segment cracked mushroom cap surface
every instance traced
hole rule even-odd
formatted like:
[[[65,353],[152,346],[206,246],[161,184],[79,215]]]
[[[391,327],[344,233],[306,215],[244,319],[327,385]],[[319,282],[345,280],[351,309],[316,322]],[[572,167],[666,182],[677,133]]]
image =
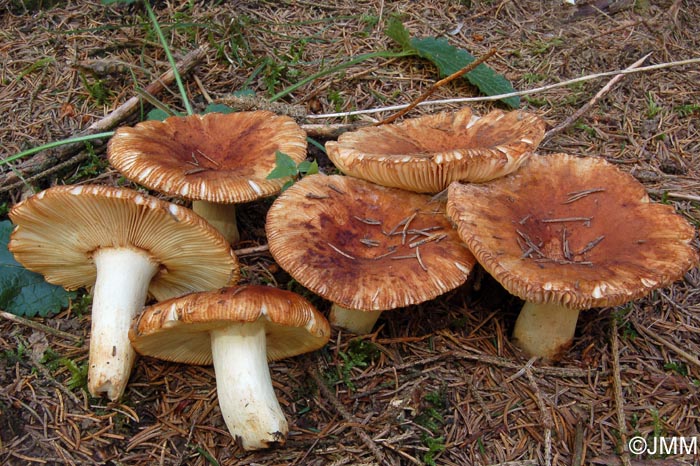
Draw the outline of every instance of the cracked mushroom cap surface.
[[[235,283],[239,277],[239,266],[228,242],[205,221],[188,209],[129,189],[94,185],[76,186],[55,186],[39,193],[14,206],[9,215],[15,226],[9,246],[16,259],[29,270],[43,274],[48,282],[73,290],[82,287],[90,287],[96,282],[96,268],[91,255],[100,248],[130,248],[147,252],[160,267],[150,283],[149,294],[159,300],[193,291],[213,289]]]
[[[444,203],[432,202],[430,196],[379,186],[363,180],[346,176],[309,175],[282,193],[273,203],[267,214],[266,229],[270,251],[277,263],[301,284],[320,296],[348,309],[372,311],[382,311],[424,302],[452,290],[465,282],[475,262],[474,257],[461,241],[444,213]]]
[[[565,154],[533,157],[516,172],[504,178],[477,185],[454,183],[449,187],[447,214],[455,223],[462,238],[485,269],[509,291],[527,301],[538,303],[556,303],[577,310],[618,305],[639,298],[678,279],[699,261],[691,242],[696,234],[694,228],[670,206],[651,202],[643,185],[602,158],[592,157],[581,158]]]
[[[108,144],[108,157],[111,164],[126,177],[139,184],[159,192],[190,199],[223,204],[248,202],[278,193],[287,179],[266,179],[267,175],[276,167],[276,151],[283,152],[299,164],[306,156],[306,134],[293,119],[266,111],[226,113],[214,113],[168,118],[163,121],[145,121],[130,127],[118,128]]]
[[[436,193],[446,189],[452,181],[480,182],[503,176],[515,170],[530,156],[544,136],[544,122],[534,115],[520,111],[506,112],[495,110],[480,118],[475,116],[469,106],[455,112],[445,112],[405,120],[401,123],[367,127],[342,134],[337,140],[325,143],[329,158],[345,174],[370,181],[384,186],[395,187],[417,192]]]
[[[223,288],[215,291],[194,293],[160,302],[145,309],[135,321],[130,332],[130,338],[135,349],[140,354],[176,362],[203,365],[213,364],[209,331],[239,323],[249,323],[263,320],[265,324],[268,361],[277,360],[316,350],[325,345],[330,337],[330,325],[324,316],[320,313],[304,298],[292,292],[266,286],[250,285]]]

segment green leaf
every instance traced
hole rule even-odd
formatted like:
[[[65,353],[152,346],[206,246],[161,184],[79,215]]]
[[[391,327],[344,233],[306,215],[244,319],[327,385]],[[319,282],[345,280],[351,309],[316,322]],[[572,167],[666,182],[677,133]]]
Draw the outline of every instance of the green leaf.
[[[450,45],[446,39],[430,37],[424,38],[409,38],[408,32],[397,18],[393,17],[390,21],[386,33],[405,50],[413,50],[420,56],[429,60],[437,66],[441,77],[449,76],[464,68],[476,59],[467,51]],[[497,73],[485,64],[481,64],[464,76],[471,84],[475,86],[484,94],[488,96],[510,93],[515,91],[511,83],[502,75]],[[518,108],[520,104],[520,97],[514,96],[501,100],[512,108]]]
[[[204,114],[211,113],[220,113],[225,114],[234,113],[236,110],[224,104],[218,103],[210,103],[204,110]]]
[[[154,108],[149,111],[146,116],[146,120],[149,120],[162,121],[172,115],[170,115],[166,112],[160,109],[156,108]]]
[[[409,51],[414,49],[411,45],[410,36],[408,31],[403,25],[399,18],[395,15],[392,15],[389,19],[388,25],[386,31],[387,36],[394,40],[401,46],[404,51]]]
[[[297,168],[299,173],[306,174],[306,175],[317,174],[319,169],[318,164],[316,160],[310,161],[304,160],[299,164]]]
[[[16,261],[8,248],[9,238],[13,228],[12,223],[6,220],[0,222],[0,307],[10,313],[21,316],[32,317],[39,315],[45,318],[58,312],[69,304],[69,299],[76,295],[72,292],[68,292],[61,287],[47,283],[42,275],[29,271]]]
[[[269,179],[273,179],[289,177],[293,177],[299,174],[296,162],[287,155],[279,151],[276,151],[276,165],[275,167],[266,178]]]

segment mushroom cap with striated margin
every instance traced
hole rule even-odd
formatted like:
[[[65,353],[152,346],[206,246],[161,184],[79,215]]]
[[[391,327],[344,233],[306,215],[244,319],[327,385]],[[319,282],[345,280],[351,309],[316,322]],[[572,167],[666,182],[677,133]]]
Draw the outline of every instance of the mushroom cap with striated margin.
[[[282,193],[273,203],[267,215],[266,229],[270,251],[279,265],[301,284],[320,296],[348,309],[380,311],[421,303],[454,289],[466,281],[475,261],[444,214],[444,203],[432,202],[430,196],[382,186],[347,176],[309,175]]]
[[[265,324],[268,361],[277,360],[316,350],[327,344],[331,333],[328,321],[304,298],[292,292],[266,286],[251,285],[224,288],[216,291],[194,293],[160,302],[147,308],[135,320],[129,335],[135,350],[140,354],[177,362],[204,365],[212,364],[210,331],[239,323],[249,323],[262,320]]]
[[[509,291],[527,301],[538,303],[557,303],[576,310],[618,305],[641,297],[678,279],[699,261],[691,242],[696,234],[694,228],[670,206],[650,202],[645,189],[636,179],[601,158],[555,154],[533,157],[516,172],[506,177],[483,184],[451,183],[448,193],[447,213],[456,225],[461,237],[485,269]]]
[[[28,269],[44,275],[47,281],[71,289],[90,287],[95,283],[96,270],[92,255],[99,248],[130,248],[144,251],[160,266],[150,283],[149,294],[160,300],[194,291],[214,289],[237,283],[239,276],[238,262],[227,241],[205,221],[189,209],[125,188],[95,185],[55,186],[39,193],[14,206],[9,215],[15,226],[8,246],[17,260]]]
[[[474,116],[469,106],[455,112],[445,112],[405,120],[399,123],[368,127],[344,133],[336,141],[326,142],[327,155],[343,173],[385,186],[396,187],[417,192],[435,193],[444,190],[453,181],[480,182],[503,176],[515,170],[530,156],[544,136],[544,122],[535,115],[520,111],[504,112],[497,109],[480,118]]]
[[[261,110],[226,114],[216,113],[167,118],[163,121],[144,121],[132,127],[120,127],[109,141],[107,150],[110,163],[127,178],[152,190],[184,198],[223,204],[244,203],[279,193],[286,179],[266,179],[267,175],[276,167],[276,151],[283,152],[297,163],[305,159],[307,145],[306,134],[292,118]]]

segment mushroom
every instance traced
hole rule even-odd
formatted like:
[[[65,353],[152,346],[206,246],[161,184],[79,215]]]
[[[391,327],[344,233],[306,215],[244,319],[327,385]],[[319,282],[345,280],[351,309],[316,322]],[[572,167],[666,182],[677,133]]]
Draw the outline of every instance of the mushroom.
[[[451,184],[448,193],[447,214],[456,224],[460,235],[484,268],[509,291],[526,301],[516,322],[513,337],[515,342],[530,355],[554,360],[560,357],[572,343],[579,312],[588,308],[615,306],[641,297],[682,277],[687,270],[697,263],[698,254],[690,244],[695,234],[693,227],[670,206],[650,202],[643,185],[602,158],[594,157],[581,158],[565,154],[533,157],[516,172],[503,178],[482,184]]]
[[[278,193],[287,179],[266,179],[267,175],[275,168],[277,151],[282,152],[299,164],[306,156],[306,133],[289,117],[276,115],[268,111],[254,111],[225,114],[215,113],[168,118],[163,121],[145,121],[130,127],[120,127],[109,141],[107,152],[110,163],[127,178],[150,189],[167,194],[193,200],[192,209],[221,231],[231,244],[238,243],[239,237],[234,204],[248,202]]]
[[[138,353],[170,361],[201,365],[214,364],[219,403],[226,425],[239,446],[246,450],[260,449],[284,444],[288,429],[287,421],[275,395],[267,362],[289,357],[316,350],[326,344],[330,336],[330,328],[326,319],[305,299],[294,293],[270,287],[250,285],[226,288],[217,291],[194,293],[158,303],[146,309],[134,323],[130,336],[133,345]]]
[[[327,155],[343,173],[383,185],[418,192],[436,193],[446,189],[450,182],[458,180],[480,182],[503,176],[515,170],[530,156],[544,136],[544,122],[534,115],[519,111],[506,112],[495,110],[480,118],[473,115],[472,110],[467,107],[455,112],[445,112],[405,120],[401,123],[367,127],[342,134],[337,141],[326,142]]]
[[[127,336],[132,319],[142,308],[149,294],[160,300],[194,291],[213,289],[235,283],[239,275],[238,264],[228,242],[212,227],[188,209],[128,189],[93,185],[57,186],[43,191],[13,207],[9,215],[16,226],[8,246],[18,261],[28,269],[43,274],[48,282],[73,290],[82,287],[93,287],[92,325],[89,354],[88,388],[93,397],[105,392],[112,401],[120,398],[126,386],[135,356]]]
[[[432,202],[430,196],[384,187],[359,179],[340,175],[328,176],[318,174],[305,177],[281,194],[273,203],[267,214],[266,229],[270,252],[280,266],[301,284],[320,296],[333,302],[330,318],[331,323],[359,334],[369,333],[382,311],[424,302],[453,289],[465,282],[475,262],[444,214],[444,203]]]

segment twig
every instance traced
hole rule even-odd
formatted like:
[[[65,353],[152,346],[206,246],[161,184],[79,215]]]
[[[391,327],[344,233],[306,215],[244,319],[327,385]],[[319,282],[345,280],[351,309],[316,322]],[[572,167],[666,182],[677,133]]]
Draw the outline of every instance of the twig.
[[[325,384],[315,369],[310,368],[308,372],[315,382],[324,398],[329,401],[335,410],[339,413],[358,435],[363,442],[373,454],[379,465],[383,464],[385,459],[384,453],[379,448],[376,443],[364,430],[357,426],[359,423],[357,419],[347,411],[334,394]]]
[[[261,253],[269,251],[269,245],[265,244],[265,245],[239,249],[234,250],[234,254],[239,257]]]
[[[616,75],[602,88],[595,94],[593,98],[559,124],[545,133],[544,139],[547,140],[567,128],[575,122],[610,91],[615,85],[625,77],[625,74],[621,73]],[[633,70],[639,68],[652,53],[649,53],[628,67],[625,71]]]
[[[85,146],[83,142],[63,145],[57,152],[51,151],[41,153],[27,160],[18,167],[16,173],[10,173],[0,174],[0,194],[22,186],[24,183],[17,174],[20,174],[26,178],[26,182],[32,182],[45,177],[84,159],[86,155],[70,158],[77,152],[81,152]],[[113,129],[137,110],[142,100],[141,96],[134,96],[125,102],[107,116],[91,125],[76,136],[83,136],[95,134]],[[178,63],[176,67],[180,75],[184,75],[195,67],[205,56],[208,47],[201,47],[190,52]],[[156,95],[175,80],[175,74],[171,68],[146,87],[145,91],[152,95]]]
[[[551,437],[552,435],[553,423],[551,415],[548,410],[531,369],[532,368],[525,366],[525,373],[528,379],[530,385],[533,390],[537,404],[542,416],[542,422],[545,429],[545,443],[544,448],[545,466],[551,466],[552,462],[552,441]]]
[[[389,124],[407,113],[419,104],[424,101],[439,88],[460,77],[468,73],[473,70],[478,66],[486,61],[496,53],[496,49],[491,49],[491,50],[478,59],[472,62],[458,71],[442,79],[435,83],[422,94],[414,100],[406,107],[402,109],[393,115],[386,118],[374,124],[374,126],[379,126],[385,124]]]
[[[491,101],[496,101],[511,97],[530,95],[557,88],[564,87],[576,83],[619,74],[626,74],[637,73],[656,70],[678,66],[700,63],[700,58],[695,58],[678,61],[665,63],[632,69],[625,69],[588,75],[549,85],[526,90],[497,95],[446,99],[419,102],[418,106],[431,105],[441,105],[457,103]],[[311,115],[306,116],[307,119],[317,119],[347,117],[357,115],[378,113],[388,111],[396,111],[407,107],[408,103],[400,105],[345,112]]]
[[[619,343],[618,330],[618,325],[615,319],[611,319],[611,350],[613,361],[613,369],[612,373],[614,398],[616,413],[618,420],[618,430],[620,442],[623,447],[621,455],[621,459],[624,466],[631,466],[630,455],[627,446],[627,429],[624,411],[624,402],[622,390],[622,383],[620,373]]]
[[[574,443],[573,457],[571,465],[574,466],[582,466],[584,457],[584,432],[583,423],[579,420],[576,425]]]
[[[15,323],[22,325],[59,337],[77,342],[83,341],[83,338],[48,326],[4,311],[0,311],[0,316]]]

